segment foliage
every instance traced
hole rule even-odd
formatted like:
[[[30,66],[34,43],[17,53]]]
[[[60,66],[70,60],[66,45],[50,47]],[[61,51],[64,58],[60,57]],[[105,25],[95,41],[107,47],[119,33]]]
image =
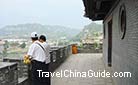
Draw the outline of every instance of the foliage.
[[[2,52],[3,57],[6,57],[7,55],[7,50],[9,47],[9,42],[7,41],[5,41],[3,53]]]
[[[3,51],[3,57],[6,57],[7,55],[7,50],[5,48]]]
[[[19,46],[24,49],[26,46],[25,42],[24,42]]]
[[[87,34],[85,33],[92,35],[90,36],[94,36],[94,37],[99,35],[97,34],[102,32],[102,25],[94,23],[90,23],[90,24],[85,26],[83,30],[77,35],[72,39],[75,41],[81,41],[81,39]]]
[[[56,39],[60,39],[59,38],[64,36],[68,38],[69,39],[70,39],[80,32],[80,29],[74,29],[62,26],[54,25],[53,26],[49,25],[33,24],[19,24],[17,25],[9,25],[2,28],[0,28],[0,37],[3,38],[14,38],[12,37],[21,38],[29,38],[31,33],[31,32],[35,31],[40,34],[46,34],[48,39],[54,39],[52,40]]]
[[[17,42],[12,42],[11,41],[10,46],[15,47],[19,46],[19,43]]]
[[[95,42],[94,45],[95,50],[96,49],[99,48],[99,43]]]

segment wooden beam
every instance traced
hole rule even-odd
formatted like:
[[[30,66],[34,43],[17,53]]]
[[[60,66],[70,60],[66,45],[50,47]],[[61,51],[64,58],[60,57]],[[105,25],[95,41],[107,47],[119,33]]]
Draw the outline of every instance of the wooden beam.
[[[105,16],[111,7],[111,6],[113,2],[114,1],[116,0],[83,0],[83,1],[85,8],[85,12],[84,16],[89,18],[93,20],[101,20],[105,18]]]
[[[101,1],[97,1],[96,4],[96,9],[98,9],[98,11],[101,7]]]
[[[100,1],[114,1],[112,0],[94,0],[95,2]]]

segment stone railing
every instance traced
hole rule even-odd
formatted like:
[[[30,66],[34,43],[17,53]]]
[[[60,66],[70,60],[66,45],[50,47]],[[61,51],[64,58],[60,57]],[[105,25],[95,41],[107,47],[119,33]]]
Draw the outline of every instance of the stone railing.
[[[1,62],[0,63],[0,85],[16,85],[18,82],[18,75],[17,72],[18,74],[17,68],[17,64],[15,63]]]
[[[71,53],[71,45],[67,45],[69,46],[59,47],[54,47],[52,51],[51,52],[51,60],[50,67],[50,71],[54,71],[61,63],[63,63],[68,56],[71,55],[72,51]]]
[[[29,66],[23,63],[23,57],[6,57],[2,60],[5,62],[13,62],[17,63],[18,72],[17,70],[18,78],[18,80],[17,80],[20,85],[25,85],[23,83],[27,83],[28,75]],[[28,84],[26,84],[26,85],[27,85]]]
[[[50,68],[49,68],[51,72],[52,72],[65,61],[68,56],[71,55],[72,51],[72,45],[67,45],[69,46],[56,47],[52,47],[51,50],[50,55],[51,53],[51,59]],[[2,60],[5,62],[16,62],[17,63],[18,73],[17,71],[18,76],[18,80],[16,81],[18,81],[18,85],[28,85],[29,81],[28,80],[28,76],[30,76],[29,73],[29,68],[30,70],[29,65],[25,65],[23,62],[23,57],[6,57]]]

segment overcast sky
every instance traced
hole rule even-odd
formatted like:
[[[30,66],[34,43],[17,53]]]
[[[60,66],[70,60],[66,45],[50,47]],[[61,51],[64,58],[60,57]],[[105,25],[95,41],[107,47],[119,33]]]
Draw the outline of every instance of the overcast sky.
[[[83,18],[84,12],[84,8],[82,0],[0,0],[0,27],[2,27],[6,25],[25,24],[23,23],[37,23],[51,25],[61,25],[74,28],[83,28],[83,26],[88,24],[92,21],[84,17]]]

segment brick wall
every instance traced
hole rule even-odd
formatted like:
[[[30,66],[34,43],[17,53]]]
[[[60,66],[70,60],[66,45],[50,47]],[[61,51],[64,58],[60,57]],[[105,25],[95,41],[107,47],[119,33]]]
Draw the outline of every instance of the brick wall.
[[[107,57],[108,39],[108,26],[107,24],[110,17],[112,17],[113,21],[113,32],[112,36],[113,40],[112,45],[112,69],[115,73],[115,71],[120,72],[128,71],[132,73],[132,78],[114,78],[115,85],[138,85],[138,0],[120,0],[119,4],[116,7],[110,15],[104,22],[106,30],[106,38],[104,39],[103,48],[104,61],[106,62],[106,66],[107,64]],[[125,4],[126,10],[127,23],[126,28],[126,34],[124,39],[122,41],[121,39],[119,31],[119,12],[120,6],[123,4]]]

